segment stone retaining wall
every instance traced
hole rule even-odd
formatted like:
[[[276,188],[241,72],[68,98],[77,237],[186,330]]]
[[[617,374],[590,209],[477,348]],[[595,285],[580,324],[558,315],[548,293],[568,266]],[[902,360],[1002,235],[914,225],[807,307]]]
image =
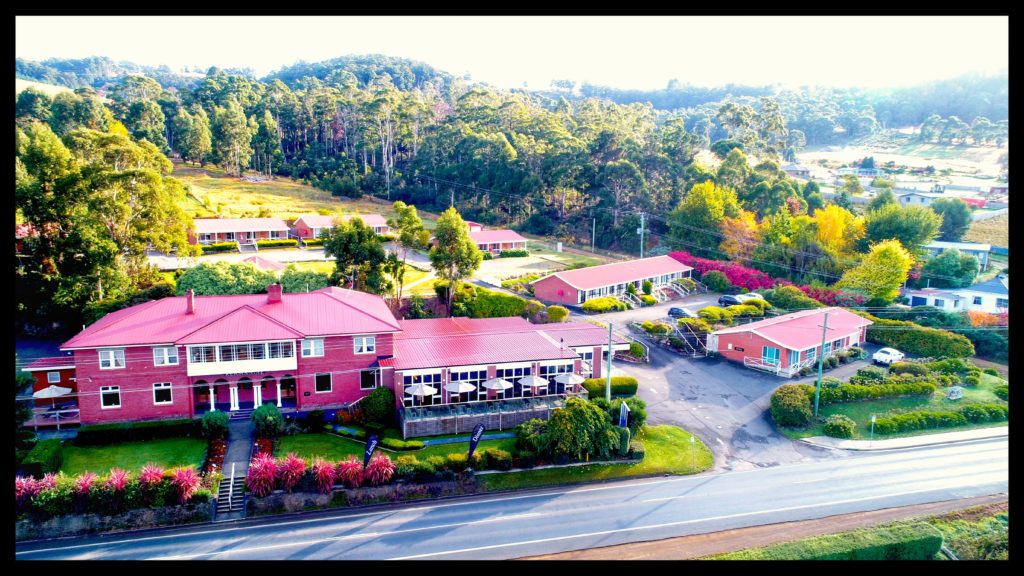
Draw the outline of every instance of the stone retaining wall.
[[[212,520],[215,500],[198,504],[170,506],[159,508],[138,508],[118,515],[104,516],[97,514],[72,514],[53,517],[44,521],[24,520],[15,521],[16,540],[23,540],[64,537],[119,530],[127,530],[201,522]]]
[[[476,483],[470,475],[461,480],[425,483],[414,483],[398,482],[386,485],[353,489],[336,487],[330,495],[316,492],[297,492],[287,493],[278,489],[266,497],[247,496],[246,515],[257,515],[300,511],[311,508],[352,506],[470,494],[476,493]]]

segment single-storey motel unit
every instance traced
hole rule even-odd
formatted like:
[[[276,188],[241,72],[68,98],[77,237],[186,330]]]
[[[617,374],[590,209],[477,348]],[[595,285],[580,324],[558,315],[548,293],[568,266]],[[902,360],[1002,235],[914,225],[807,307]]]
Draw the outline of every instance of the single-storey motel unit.
[[[273,218],[248,218],[230,219],[223,219],[194,219],[195,232],[189,235],[189,243],[194,244],[207,244],[225,242],[237,242],[241,244],[254,244],[259,240],[287,239],[289,230],[284,220]]]
[[[991,245],[982,243],[935,241],[922,246],[932,257],[939,255],[943,251],[947,249],[955,249],[965,255],[974,256],[979,262],[981,271],[987,270],[988,259],[991,249]]]
[[[606,296],[619,296],[627,291],[628,285],[632,284],[639,293],[644,281],[651,281],[654,286],[666,285],[676,279],[690,278],[693,268],[666,255],[558,272],[532,282],[535,297],[543,301],[573,305],[577,305],[594,298]]]
[[[505,250],[523,250],[527,249],[527,239],[514,231],[505,229],[499,230],[474,230],[471,228],[468,234],[470,238],[477,246],[482,251],[498,254]]]
[[[211,409],[243,413],[265,403],[275,403],[284,413],[351,407],[380,385],[393,388],[399,412],[415,405],[419,411],[473,405],[476,414],[503,410],[499,404],[517,399],[526,404],[541,397],[554,401],[581,392],[580,386],[555,383],[554,376],[572,371],[585,377],[602,376],[602,354],[608,350],[608,331],[588,323],[532,324],[522,318],[397,320],[380,296],[333,287],[310,292],[282,294],[280,284],[271,284],[267,294],[167,297],[110,313],[60,346],[69,356],[39,360],[28,367],[36,377],[35,390],[53,383],[74,388],[75,395],[57,399],[74,403],[83,424],[198,417]],[[545,387],[523,387],[518,380],[533,374],[551,380]],[[484,387],[485,380],[498,377],[513,384],[505,390]],[[424,396],[411,396],[406,387],[421,383],[430,386]],[[472,390],[456,394],[444,386],[453,383],[472,384]],[[611,347],[616,351],[628,349],[628,342],[616,336]]]
[[[707,349],[722,355],[726,359],[742,363],[747,367],[765,370],[784,376],[793,376],[806,366],[814,366],[818,356],[828,357],[838,351],[864,342],[867,328],[872,322],[841,308],[831,307],[796,312],[743,325],[715,331],[708,335]],[[822,341],[825,313],[828,313],[824,347]]]
[[[341,221],[347,222],[354,217],[360,218],[366,226],[371,227],[376,234],[387,234],[390,230],[386,220],[381,214],[355,214],[337,217],[329,215],[304,215],[295,220],[291,229],[291,236],[305,240],[319,238],[322,230],[327,230],[334,227],[336,218]]]

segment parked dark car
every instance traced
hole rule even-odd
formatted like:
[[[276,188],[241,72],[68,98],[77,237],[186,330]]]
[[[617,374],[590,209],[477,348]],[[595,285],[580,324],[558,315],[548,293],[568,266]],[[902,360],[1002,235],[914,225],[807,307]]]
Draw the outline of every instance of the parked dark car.
[[[724,295],[719,298],[718,302],[719,306],[724,307],[735,305],[739,305],[743,303],[737,296],[731,295]]]
[[[682,308],[674,307],[669,309],[668,315],[673,318],[695,318],[697,314],[686,308]]]

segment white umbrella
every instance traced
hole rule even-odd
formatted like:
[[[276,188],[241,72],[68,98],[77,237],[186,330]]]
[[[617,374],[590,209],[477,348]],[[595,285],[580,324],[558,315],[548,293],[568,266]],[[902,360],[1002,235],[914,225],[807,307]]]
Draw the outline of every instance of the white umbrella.
[[[564,373],[556,376],[554,378],[555,381],[563,384],[570,385],[574,385],[579,384],[585,381],[583,377],[578,374],[574,373]]]
[[[410,394],[416,396],[426,396],[435,394],[437,391],[437,389],[425,384],[421,383],[417,383],[406,388],[405,391]]]
[[[530,375],[520,379],[519,384],[523,386],[534,387],[532,388],[540,387],[548,385],[549,381],[548,380],[535,375]]]
[[[476,386],[465,382],[450,382],[444,386],[444,389],[449,392],[455,394],[459,394],[469,392],[476,390]]]
[[[55,406],[54,398],[67,395],[72,392],[71,388],[60,387],[55,385],[51,385],[46,388],[40,390],[33,393],[33,397],[41,399],[50,398],[52,401],[52,405]]]
[[[488,380],[484,382],[484,387],[488,389],[497,390],[504,390],[513,387],[512,383],[500,378],[494,378]]]

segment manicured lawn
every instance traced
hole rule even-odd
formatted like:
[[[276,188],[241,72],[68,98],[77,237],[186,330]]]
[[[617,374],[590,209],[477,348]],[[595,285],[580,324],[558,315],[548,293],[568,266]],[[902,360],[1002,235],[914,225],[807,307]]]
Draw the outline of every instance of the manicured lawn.
[[[404,280],[404,284],[408,285],[425,277],[429,274],[429,271],[419,269],[407,264],[405,267]],[[433,289],[431,283],[431,290]]]
[[[634,464],[613,464],[578,466],[563,468],[551,468],[504,474],[491,474],[478,476],[478,482],[488,490],[499,490],[615,479],[638,476],[649,476],[666,474],[683,475],[701,472],[711,467],[713,463],[713,457],[709,449],[698,439],[693,445],[693,453],[691,458],[690,433],[678,427],[667,425],[645,427],[642,436],[637,435],[644,443],[646,454],[642,462]]]
[[[313,433],[280,437],[274,450],[277,456],[283,456],[291,452],[310,460],[318,456],[334,461],[347,459],[350,454],[362,458],[365,448],[365,443],[325,433]],[[426,447],[420,450],[394,451],[378,448],[393,459],[403,455],[413,455],[422,460],[432,456],[444,456],[450,453],[468,453],[468,442],[449,444]],[[477,451],[492,448],[502,449],[510,452],[514,449],[515,438],[494,440],[483,440],[478,444]]]
[[[334,272],[335,267],[335,263],[332,259],[331,261],[311,261],[291,262],[286,264],[291,265],[295,265],[298,270],[303,271],[308,271],[322,273],[330,275]]]
[[[128,442],[103,446],[78,447],[66,445],[63,450],[63,464],[60,470],[69,475],[76,475],[86,471],[91,471],[98,474],[105,474],[112,468],[117,467],[136,473],[144,465],[151,462],[167,468],[185,465],[201,467],[206,454],[207,441],[197,438],[170,438],[138,442]]]
[[[792,439],[824,435],[824,419],[833,414],[843,414],[851,418],[857,424],[854,439],[868,439],[870,435],[870,421],[872,415],[883,416],[895,411],[955,411],[965,404],[980,403],[988,403],[1007,404],[992,393],[992,389],[1006,382],[987,374],[983,374],[979,386],[975,387],[963,386],[964,395],[963,399],[954,401],[946,399],[949,388],[939,388],[931,398],[898,398],[873,401],[836,404],[820,408],[820,421],[808,428],[796,430],[779,427],[780,432]],[[933,429],[888,435],[875,434],[875,438],[881,439],[958,431],[973,429],[1007,425],[1007,422],[990,422],[957,427]]]

